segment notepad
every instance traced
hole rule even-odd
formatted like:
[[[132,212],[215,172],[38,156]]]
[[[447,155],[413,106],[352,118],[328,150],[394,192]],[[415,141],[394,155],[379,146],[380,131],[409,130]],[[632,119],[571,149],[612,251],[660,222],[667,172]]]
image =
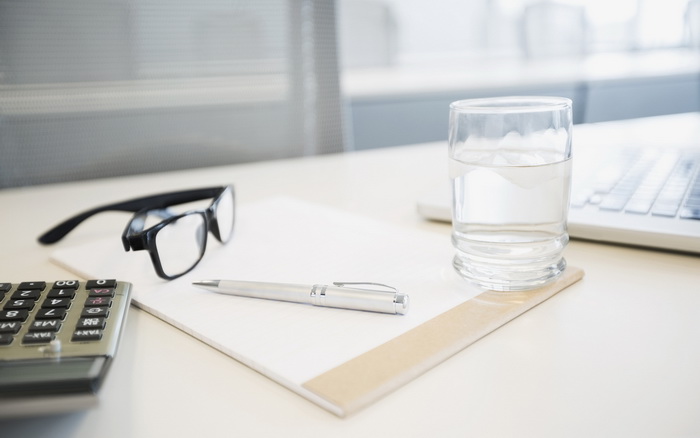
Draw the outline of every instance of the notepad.
[[[344,416],[364,407],[517,316],[580,278],[583,272],[571,267],[563,278],[546,288],[500,299],[503,294],[485,292],[463,281],[451,267],[452,250],[449,235],[398,227],[358,215],[290,198],[272,198],[238,208],[233,239],[225,246],[210,238],[203,260],[191,273],[170,282],[156,277],[146,251],[125,253],[117,232],[109,237],[77,246],[59,248],[52,255],[52,260],[84,278],[122,278],[133,283],[133,303],[138,306],[285,386],[336,415]],[[411,306],[407,315],[381,314],[216,294],[191,286],[192,281],[212,278],[309,284],[362,281],[389,284],[410,296]]]

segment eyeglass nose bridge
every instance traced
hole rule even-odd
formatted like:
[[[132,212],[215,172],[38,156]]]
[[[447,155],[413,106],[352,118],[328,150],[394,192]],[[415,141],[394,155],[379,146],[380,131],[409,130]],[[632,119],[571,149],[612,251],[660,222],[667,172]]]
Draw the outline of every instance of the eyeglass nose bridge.
[[[149,234],[142,233],[145,227],[146,220],[149,212],[165,212],[165,210],[158,210],[144,209],[134,214],[134,215],[127,225],[122,235],[122,241],[125,251],[133,250],[133,251],[149,249],[150,245],[149,240]],[[161,217],[174,217],[172,213],[168,212],[168,214]]]

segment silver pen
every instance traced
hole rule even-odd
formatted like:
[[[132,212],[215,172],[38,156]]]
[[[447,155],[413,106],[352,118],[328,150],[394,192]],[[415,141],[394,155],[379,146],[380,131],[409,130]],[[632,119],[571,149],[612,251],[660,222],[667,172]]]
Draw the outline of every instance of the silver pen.
[[[395,288],[377,283],[343,283],[337,282],[332,285],[303,285],[261,282],[222,280],[202,280],[191,284],[214,292],[238,296],[310,304],[319,306],[395,314],[406,314],[409,303],[408,295],[399,292]],[[378,288],[387,288],[391,290],[383,290]],[[371,286],[363,288],[359,286]]]

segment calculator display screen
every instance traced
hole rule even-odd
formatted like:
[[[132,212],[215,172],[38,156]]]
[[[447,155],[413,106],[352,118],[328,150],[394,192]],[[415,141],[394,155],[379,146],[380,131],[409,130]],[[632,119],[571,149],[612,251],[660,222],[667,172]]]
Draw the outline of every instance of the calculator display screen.
[[[70,357],[61,359],[33,360],[4,362],[0,361],[0,397],[7,396],[30,396],[40,394],[66,394],[82,392],[95,392],[100,381],[100,377],[104,374],[109,363],[108,357]]]

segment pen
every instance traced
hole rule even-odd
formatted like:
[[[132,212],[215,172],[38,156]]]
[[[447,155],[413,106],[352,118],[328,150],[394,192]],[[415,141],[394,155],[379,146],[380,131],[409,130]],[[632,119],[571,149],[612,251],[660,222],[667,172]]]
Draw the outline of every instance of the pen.
[[[377,283],[343,283],[337,282],[332,285],[305,285],[243,281],[221,280],[194,281],[192,284],[214,292],[238,296],[310,304],[318,306],[396,314],[406,314],[409,303],[408,295],[398,292],[395,288]],[[366,285],[372,288],[348,287],[346,285],[357,286]],[[376,289],[380,287],[391,289],[391,291]]]

